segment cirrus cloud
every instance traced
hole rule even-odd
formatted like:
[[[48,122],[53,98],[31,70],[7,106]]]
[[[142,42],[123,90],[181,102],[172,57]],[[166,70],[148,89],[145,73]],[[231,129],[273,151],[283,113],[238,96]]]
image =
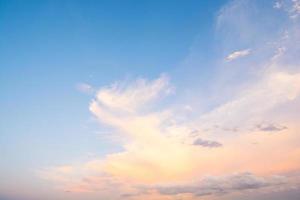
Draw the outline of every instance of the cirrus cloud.
[[[232,61],[242,57],[244,57],[250,54],[251,52],[251,50],[249,49],[245,49],[243,50],[235,51],[229,54],[226,58],[227,61]]]

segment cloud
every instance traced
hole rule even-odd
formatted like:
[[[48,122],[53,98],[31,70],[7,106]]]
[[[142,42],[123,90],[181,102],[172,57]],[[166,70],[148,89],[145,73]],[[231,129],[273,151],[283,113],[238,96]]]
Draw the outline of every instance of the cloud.
[[[276,1],[273,7],[276,9],[280,9],[284,11],[288,14],[291,19],[297,19],[300,14],[300,1],[298,0],[284,0],[280,1]]]
[[[282,3],[280,1],[276,1],[273,6],[274,8],[279,9],[282,7]]]
[[[274,71],[267,71],[264,75],[261,80],[257,80],[256,82],[249,85],[249,87],[245,87],[239,94],[235,95],[235,98],[225,103],[200,117],[200,121],[198,122],[203,128],[209,128],[214,127],[216,120],[220,127],[232,127],[251,126],[251,124],[260,122],[273,110],[277,107],[293,101],[300,95],[300,73],[289,73],[281,71],[278,72]]]
[[[193,143],[193,145],[201,145],[199,146],[214,148],[224,146],[220,143],[215,141],[208,140],[204,140],[200,138],[197,138]]]
[[[217,102],[199,106],[206,107],[205,112],[188,102],[181,102],[180,97],[173,93],[174,88],[165,74],[151,80],[142,77],[132,81],[118,81],[111,85],[102,87],[97,91],[89,106],[90,111],[101,124],[111,128],[110,134],[119,134],[121,139],[117,145],[121,145],[120,151],[111,153],[98,160],[83,161],[70,166],[52,167],[42,170],[40,176],[53,181],[65,190],[73,192],[96,192],[102,199],[172,199],[174,195],[184,194],[188,193],[197,196],[217,195],[250,190],[257,190],[281,186],[281,179],[271,176],[275,174],[299,170],[300,156],[298,115],[297,108],[299,104],[300,88],[300,75],[296,48],[297,34],[292,31],[296,28],[287,26],[289,37],[282,41],[280,37],[273,41],[273,37],[260,47],[250,47],[256,49],[264,50],[262,54],[253,55],[254,63],[249,63],[246,58],[234,63],[244,70],[239,71],[237,81],[234,85],[226,82],[214,91]],[[240,44],[240,40],[255,41],[263,42],[261,38],[255,38],[257,30],[251,26],[258,21],[248,16],[248,11],[247,1],[233,1],[223,8],[218,19],[219,26],[231,24],[239,37],[237,42],[241,47],[249,45]],[[250,54],[250,48],[234,52],[227,57],[228,62]],[[257,125],[254,132],[265,131],[278,131],[286,129],[285,134],[252,134],[253,125]],[[152,191],[142,191],[138,189],[142,184],[146,188],[155,189],[158,194],[153,198]],[[199,91],[197,85],[201,83],[194,82],[190,90],[196,95]],[[260,123],[265,120],[282,122],[285,126],[267,123]],[[167,102],[162,99],[170,94],[174,95]],[[211,80],[212,87],[216,85],[217,77]],[[230,91],[228,97],[223,94],[227,87]],[[220,78],[228,75],[220,70]],[[208,93],[201,98],[211,100]],[[234,173],[238,171],[250,171],[253,173]],[[262,141],[263,145],[252,145],[258,141]],[[245,69],[252,69],[251,73],[245,73]],[[219,63],[224,64],[222,55]],[[180,113],[189,111],[187,116]],[[194,182],[195,177],[199,177],[199,181]],[[271,42],[280,44],[272,46]],[[230,49],[240,49],[238,46]],[[82,87],[89,90],[89,86]],[[201,146],[211,148],[198,148]],[[208,173],[213,176],[207,177]]]
[[[300,1],[298,0],[292,0],[293,4],[291,9],[290,12],[290,17],[293,18],[297,18],[300,14]]]
[[[281,131],[287,129],[287,128],[288,127],[279,125],[273,124],[264,123],[256,125],[256,128],[261,131],[273,132],[277,131]]]
[[[101,123],[110,126],[124,137],[126,142],[123,145],[124,151],[108,155],[105,160],[105,172],[124,178],[129,178],[142,181],[158,181],[172,179],[182,176],[190,170],[190,166],[193,162],[191,145],[183,144],[181,140],[173,136],[175,129],[170,127],[178,125],[174,118],[175,114],[171,109],[165,108],[158,111],[155,110],[161,98],[171,93],[173,87],[170,85],[167,77],[163,75],[154,80],[139,79],[132,82],[114,84],[113,86],[101,88],[90,106],[90,110]],[[176,157],[170,156],[176,154]]]
[[[104,190],[107,192],[119,187],[119,195],[126,194],[126,198],[134,198],[137,191],[139,185],[163,184],[170,181],[179,182],[188,180],[195,176],[200,177],[211,173],[222,175],[212,178],[206,178],[200,182],[200,186],[189,186],[164,187],[157,190],[163,195],[173,195],[183,193],[192,193],[197,196],[208,195],[214,195],[233,192],[239,190],[257,189],[268,186],[269,182],[261,181],[251,174],[242,174],[225,177],[221,174],[232,173],[237,170],[249,169],[254,172],[265,173],[271,165],[273,170],[278,165],[286,164],[289,168],[294,166],[297,160],[286,160],[286,155],[276,159],[270,157],[276,154],[271,146],[278,144],[275,139],[269,143],[265,142],[264,146],[254,150],[249,144],[252,140],[242,132],[230,131],[223,128],[218,128],[220,141],[227,139],[224,148],[213,148],[222,146],[222,144],[215,141],[214,135],[210,133],[210,140],[203,140],[209,136],[198,127],[193,125],[192,121],[198,124],[213,124],[217,121],[220,127],[234,127],[225,120],[233,121],[234,125],[240,124],[244,121],[248,121],[258,115],[263,115],[277,105],[295,99],[299,94],[298,75],[282,73],[269,73],[248,90],[240,92],[233,101],[222,105],[211,112],[204,114],[200,121],[190,118],[186,121],[176,121],[177,113],[165,107],[159,112],[154,109],[157,102],[171,86],[162,77],[152,80],[135,81],[125,84],[119,83],[123,87],[105,87],[99,90],[90,106],[90,110],[101,123],[110,126],[127,139],[122,145],[123,151],[108,154],[103,159],[86,162],[76,167],[61,167],[46,169],[43,174],[47,179],[61,182],[63,190],[74,192],[95,192]],[[285,138],[277,138],[281,145],[281,151],[287,152],[288,158],[292,155],[298,156],[299,152],[291,147],[291,151],[282,145],[287,144]],[[134,93],[145,94],[151,88],[151,94],[142,98],[130,97]],[[117,100],[119,95],[124,101],[118,100],[106,103],[106,98],[110,95]],[[225,137],[224,133],[237,133],[229,140]],[[264,160],[267,154],[269,159],[267,164]],[[99,93],[103,94],[103,90],[106,95],[104,99]],[[211,148],[197,148],[198,145]],[[250,159],[259,152],[255,159]],[[250,108],[253,113],[247,114]],[[266,103],[265,99],[272,99]],[[263,107],[254,107],[261,104]],[[213,184],[208,186],[203,183]],[[126,189],[121,185],[126,184]],[[228,113],[232,114],[229,118]]]
[[[107,191],[103,193],[109,193],[112,188],[118,188],[119,192],[115,192],[115,194],[119,194],[122,192],[122,188],[120,188],[120,181],[116,178],[104,172],[103,167],[103,160],[92,160],[82,163],[78,163],[71,165],[67,166],[63,166],[49,167],[38,171],[38,175],[43,179],[55,183],[56,189],[58,189],[70,193],[88,193],[102,191]]]
[[[249,49],[243,49],[245,50],[241,50],[233,52],[226,57],[226,60],[229,61],[235,60],[239,58],[244,57],[250,54],[251,50]]]
[[[267,187],[277,186],[284,183],[284,178],[276,176],[270,177],[258,177],[251,173],[245,172],[247,173],[237,173],[232,175],[217,177],[212,177],[214,176],[204,178],[201,180],[192,184],[180,185],[164,186],[160,186],[156,188],[161,194],[166,195],[176,195],[185,193],[189,193],[198,196],[217,195],[228,194],[226,193],[241,191],[255,189],[259,189]]]
[[[77,90],[81,91],[79,92],[90,94],[94,92],[94,90],[92,86],[86,83],[79,83],[79,85],[78,83],[76,87],[77,89]]]
[[[168,94],[172,92],[172,88],[169,85],[169,80],[166,75],[162,75],[157,79],[149,82],[146,80],[141,78],[136,80],[129,85],[119,82],[117,82],[108,87],[100,89],[97,93],[97,97],[93,103],[100,105],[109,109],[113,109],[119,111],[133,112],[138,110],[141,106],[151,102],[156,99]]]

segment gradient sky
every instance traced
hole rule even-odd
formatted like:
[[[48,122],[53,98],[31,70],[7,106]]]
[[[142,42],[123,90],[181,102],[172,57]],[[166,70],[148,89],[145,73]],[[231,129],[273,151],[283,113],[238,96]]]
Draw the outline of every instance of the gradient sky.
[[[0,0],[0,200],[124,200],[299,200],[300,190],[300,0],[222,0],[214,1],[184,0],[172,1],[104,0],[94,1]]]

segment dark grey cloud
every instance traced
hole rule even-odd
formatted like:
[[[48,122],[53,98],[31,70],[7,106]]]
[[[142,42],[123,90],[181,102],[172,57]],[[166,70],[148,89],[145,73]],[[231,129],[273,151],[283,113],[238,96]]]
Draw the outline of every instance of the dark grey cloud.
[[[258,177],[252,174],[253,173],[239,173],[228,176],[216,177],[207,177],[198,182],[192,183],[193,184],[177,185],[161,186],[156,188],[158,192],[164,195],[174,195],[186,193],[192,194],[196,196],[219,195],[225,194],[236,191],[241,191],[254,189],[258,189],[273,186],[280,185],[284,183],[283,177],[274,176],[268,178]]]
[[[287,129],[287,127],[286,126],[278,125],[270,123],[262,123],[257,125],[256,124],[256,128],[261,131],[271,132],[280,131]]]
[[[199,146],[214,148],[223,146],[222,144],[216,141],[208,140],[204,140],[200,138],[197,138],[193,143],[193,145],[201,145]]]

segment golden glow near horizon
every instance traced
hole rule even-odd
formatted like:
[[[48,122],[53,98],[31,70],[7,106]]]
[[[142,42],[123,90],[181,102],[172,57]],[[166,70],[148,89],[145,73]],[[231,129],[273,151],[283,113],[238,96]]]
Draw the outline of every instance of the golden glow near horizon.
[[[246,190],[256,188],[260,190],[266,190],[279,185],[287,188],[292,187],[283,175],[298,170],[300,166],[299,124],[296,117],[297,113],[294,107],[286,108],[288,104],[299,102],[300,88],[300,73],[292,73],[282,72],[275,68],[273,62],[261,78],[239,91],[234,99],[199,117],[179,122],[176,119],[178,115],[184,116],[184,112],[193,112],[192,108],[180,112],[176,106],[153,112],[150,108],[172,88],[166,75],[152,81],[141,79],[122,88],[119,83],[99,90],[95,98],[90,105],[90,110],[99,121],[110,126],[127,140],[122,144],[124,150],[120,152],[109,154],[103,159],[90,161],[78,164],[76,168],[72,166],[63,166],[47,170],[45,177],[59,182],[58,184],[66,190],[72,192],[98,192],[99,188],[106,188],[116,184],[120,193],[134,193],[130,198],[140,198],[140,192],[137,188],[142,187],[141,191],[146,191],[144,199],[163,198],[169,198],[175,195],[193,199],[197,198],[191,195],[205,196],[206,192],[211,193],[219,193],[212,188],[219,187],[226,192],[238,190],[239,186]],[[211,176],[213,186],[206,186],[204,181],[206,176]],[[206,127],[211,127],[210,131]]]

